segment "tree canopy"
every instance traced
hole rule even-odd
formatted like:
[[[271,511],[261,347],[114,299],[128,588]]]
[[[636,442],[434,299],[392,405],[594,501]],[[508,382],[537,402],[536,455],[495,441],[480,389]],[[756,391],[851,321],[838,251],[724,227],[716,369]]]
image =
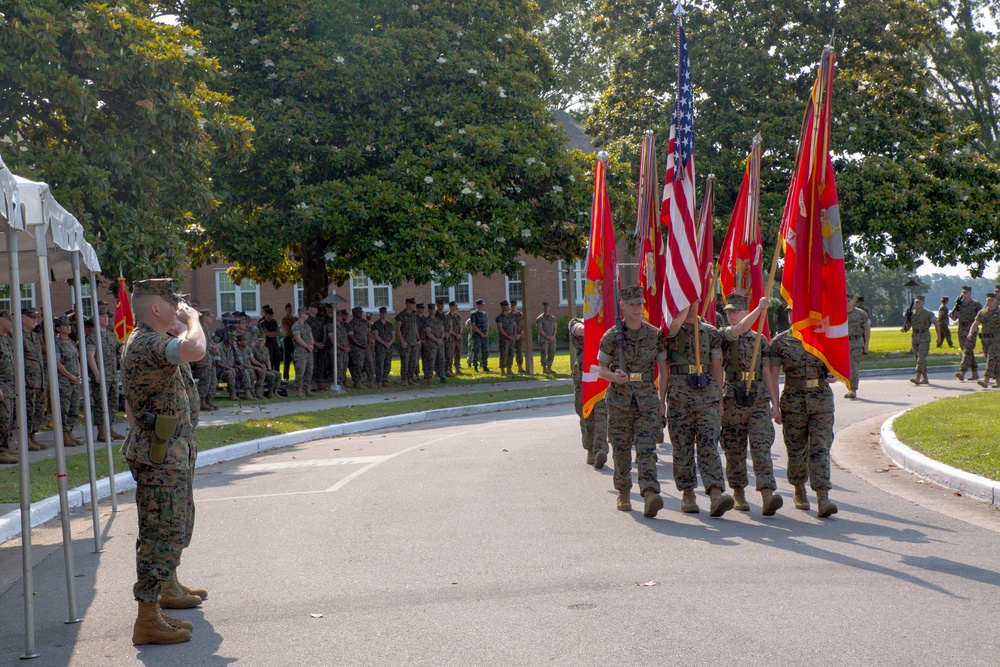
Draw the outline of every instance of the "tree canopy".
[[[520,251],[557,260],[582,255],[590,212],[586,165],[566,151],[564,134],[541,98],[554,73],[532,32],[540,18],[529,2],[400,2],[296,0],[228,0],[182,4],[178,9],[183,24],[199,31],[209,51],[221,61],[226,89],[256,128],[254,160],[219,164],[216,174],[221,205],[202,238],[201,257],[221,256],[237,265],[236,274],[276,283],[304,279],[307,301],[325,295],[328,283],[359,271],[376,281],[390,283],[457,280],[466,273],[490,273],[512,269]]]
[[[113,274],[119,263],[130,280],[174,274],[186,260],[188,236],[213,206],[210,164],[249,152],[250,124],[227,111],[228,98],[211,90],[217,64],[207,56],[196,34],[191,29],[154,22],[147,2],[123,1],[114,5],[64,0],[14,0],[3,4],[0,24],[0,135],[5,143],[4,158],[14,173],[49,184],[56,198],[82,221],[104,264]]]

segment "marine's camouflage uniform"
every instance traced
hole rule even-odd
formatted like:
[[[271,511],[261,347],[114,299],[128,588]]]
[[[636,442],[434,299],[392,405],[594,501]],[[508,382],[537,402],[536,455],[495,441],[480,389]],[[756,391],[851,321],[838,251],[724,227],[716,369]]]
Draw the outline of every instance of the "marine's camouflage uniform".
[[[82,385],[73,384],[69,379],[59,373],[59,394],[63,431],[71,431],[77,426],[82,395]],[[79,352],[76,343],[70,339],[64,339],[60,336],[55,339],[57,358],[66,371],[75,376],[80,376],[80,365]]]
[[[456,374],[461,372],[462,338],[463,322],[460,314],[457,312],[449,312],[447,316],[451,322],[450,331],[452,335],[449,341],[448,348],[450,354],[446,355],[446,361],[449,367]]]
[[[370,364],[369,351],[371,336],[370,326],[363,317],[357,317],[347,323],[345,332],[348,337],[350,348],[348,365],[352,380],[356,386],[363,382],[371,382],[374,376],[374,372]]]
[[[126,343],[122,363],[123,389],[135,422],[122,449],[132,474],[137,483],[136,494],[139,533],[136,544],[137,581],[133,588],[134,597],[142,604],[159,600],[161,582],[167,580],[178,565],[182,549],[189,543],[194,519],[192,488],[192,472],[197,453],[194,431],[195,423],[191,404],[194,394],[189,372],[183,371],[178,351],[179,341],[165,334],[158,334],[145,324],[139,323]],[[161,463],[152,458],[153,443],[159,442],[155,432],[145,427],[143,417],[146,413],[176,417],[178,426],[165,442],[165,453]]]
[[[996,381],[1000,381],[1000,306],[992,310],[984,307],[977,315],[975,321],[980,327],[979,334],[983,341],[986,354],[986,368],[984,379],[991,378]]]
[[[99,332],[102,348],[109,414],[109,423],[113,427],[117,415],[119,394],[117,373],[119,344],[113,331],[105,330]],[[94,422],[98,427],[103,426],[104,415],[100,389],[100,377],[90,373],[91,391],[91,403]],[[87,349],[95,351],[95,365],[99,360],[96,353],[98,336],[96,329],[87,335],[85,341]]]
[[[920,373],[926,372],[926,359],[929,352],[931,340],[930,330],[935,315],[930,311],[923,308],[912,313],[909,324],[903,330],[912,329],[911,341],[913,354],[916,361],[915,372]]]
[[[469,330],[470,338],[470,344],[471,364],[485,371],[488,367],[489,350],[488,347],[488,317],[485,311],[477,311],[470,314],[470,326]],[[471,325],[476,326],[483,334],[482,336],[472,330]]]
[[[314,357],[312,351],[295,340],[295,348],[293,352],[293,358],[298,396],[304,396],[307,391],[311,389],[311,384],[313,376],[313,369]],[[312,330],[308,324],[297,320],[292,327],[293,341],[297,335],[305,345],[311,345],[313,341]]]
[[[734,341],[731,327],[726,327],[722,332],[722,352],[726,381],[723,391],[723,412],[721,420],[721,444],[726,460],[726,477],[731,489],[743,489],[748,485],[747,464],[748,441],[756,483],[756,489],[776,489],[771,454],[775,433],[771,412],[771,398],[762,375],[770,365],[770,346],[766,338],[762,338],[753,377],[755,396],[753,404],[746,407],[738,405],[736,399],[737,388],[746,386],[742,374],[750,371],[750,364],[757,335],[752,331],[746,331]],[[734,352],[738,355],[734,365],[732,356]]]
[[[426,317],[424,321],[424,377],[428,380],[435,376],[440,378],[445,377],[445,359],[443,338],[445,329],[445,320],[436,313]],[[437,344],[429,338],[429,334],[443,342]]]
[[[256,394],[261,398],[267,390],[269,398],[275,398],[277,395],[277,389],[281,380],[280,372],[267,368],[271,359],[271,352],[266,345],[260,346],[255,343],[250,350],[253,357],[264,366],[266,370],[263,375],[255,372],[257,379],[255,390]]]
[[[572,369],[572,378],[574,383],[575,403],[576,412],[580,420],[583,448],[587,451],[594,454],[601,452],[607,453],[609,449],[608,440],[608,417],[606,403],[604,399],[596,401],[589,416],[584,417],[582,395],[582,374],[583,336],[575,336],[571,333],[570,338],[576,350],[575,360]],[[582,326],[582,320],[572,319],[569,325],[571,332],[575,323]]]
[[[376,383],[383,383],[388,382],[391,368],[393,354],[391,342],[388,348],[376,340],[375,343],[375,364],[374,371]],[[372,333],[375,334],[384,341],[389,342],[393,340],[395,329],[392,323],[387,318],[384,322],[380,319],[372,323]]]
[[[556,343],[542,335],[543,333],[547,336],[555,336],[558,322],[557,318],[551,314],[547,315],[543,313],[536,318],[536,324],[538,332],[538,342],[541,364],[543,368],[551,368],[554,359]]]
[[[865,344],[865,326],[871,321],[865,310],[855,307],[848,315],[847,319],[851,366],[850,390],[857,391],[859,383],[860,364],[862,360]]]
[[[516,321],[513,313],[509,312],[506,313],[502,312],[497,316],[495,320],[498,331],[499,351],[499,363],[501,371],[511,371],[514,355],[514,341],[507,338],[500,332],[504,332],[509,336],[514,336],[516,332]]]
[[[722,391],[711,374],[711,361],[722,359],[721,335],[716,328],[702,321],[700,335],[700,345],[702,372],[708,379],[708,386],[701,389],[692,387],[689,383],[691,365],[695,358],[693,325],[684,324],[675,336],[667,339],[668,362],[670,373],[667,395],[668,400],[667,425],[672,448],[673,471],[676,487],[682,491],[693,489],[697,486],[696,470],[700,473],[706,493],[713,488],[724,489],[723,470],[718,446],[721,428],[719,407]]]
[[[525,329],[525,319],[523,311],[512,312],[515,324],[515,335],[521,334],[519,338],[513,342],[515,359],[520,371],[523,368],[524,364],[524,349],[525,341],[524,337]]]
[[[951,312],[951,319],[958,320],[957,331],[959,340],[963,354],[960,370],[963,374],[968,371],[978,374],[978,365],[975,358],[975,350],[978,333],[970,340],[966,339],[978,313],[984,306],[975,299],[960,297],[962,303],[957,303]]]
[[[787,471],[788,482],[793,485],[806,483],[807,478],[813,490],[830,487],[830,448],[833,442],[834,408],[833,393],[826,381],[827,370],[823,361],[805,350],[801,342],[789,330],[775,336],[771,342],[771,359],[773,364],[784,370],[785,380],[779,404],[782,416],[782,433],[788,456]],[[819,380],[816,387],[795,386],[809,380]]]
[[[23,338],[25,378],[26,388],[25,394],[27,410],[28,433],[37,433],[45,423],[45,408],[47,381],[42,345],[41,336],[33,331],[24,332]]]
[[[657,362],[667,359],[667,345],[662,330],[643,321],[639,329],[632,330],[625,327],[622,338],[627,373],[642,373],[642,380],[632,380],[624,384],[610,383],[605,398],[608,415],[608,432],[614,460],[614,486],[618,492],[630,492],[632,485],[632,449],[634,446],[639,490],[643,496],[647,491],[660,492],[660,486],[656,474],[656,457],[657,436],[660,430],[659,399],[656,383],[653,377]],[[616,334],[619,324],[605,332],[600,341],[599,361],[615,371],[619,366],[619,355]]]
[[[12,436],[16,426],[14,403],[15,405],[13,340],[11,335],[0,335],[0,388],[3,394],[3,398],[0,402],[0,449],[11,447],[12,443]]]

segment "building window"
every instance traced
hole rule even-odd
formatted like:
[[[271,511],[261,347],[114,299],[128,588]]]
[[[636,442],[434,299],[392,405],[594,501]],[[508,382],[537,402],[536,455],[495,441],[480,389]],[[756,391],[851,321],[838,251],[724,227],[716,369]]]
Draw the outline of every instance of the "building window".
[[[584,289],[586,282],[586,277],[583,260],[576,260],[572,266],[573,278],[574,298],[576,305],[582,305],[584,302]],[[558,263],[560,305],[568,305],[568,289],[567,284],[566,265],[561,259]]]
[[[249,316],[255,317],[259,316],[259,287],[255,281],[245,279],[238,283],[234,283],[230,276],[224,271],[216,271],[216,284],[218,311],[217,315],[221,317],[222,313],[239,311],[244,312]]]
[[[304,307],[304,284],[300,282],[294,285],[293,311],[293,315],[297,315],[300,308]]]
[[[21,302],[21,309],[35,308],[35,295],[34,284],[23,284],[20,286]],[[10,290],[8,285],[0,285],[0,310],[12,311],[12,306],[10,296]]]
[[[84,317],[86,318],[90,318],[94,316],[94,302],[92,296],[92,291],[90,283],[82,283],[81,288]],[[75,285],[71,285],[71,293],[72,305],[75,309],[76,302]]]
[[[523,286],[524,264],[520,262],[520,269],[513,273],[506,274],[506,300],[510,301],[516,299],[519,303],[523,303]]]
[[[472,309],[472,278],[471,274],[465,274],[463,281],[454,286],[448,287],[432,281],[431,286],[432,301],[443,300],[447,304],[452,301],[455,301],[458,307],[464,309]]]
[[[377,312],[380,307],[386,307],[388,311],[393,311],[392,302],[392,288],[389,284],[376,285],[362,272],[351,273],[350,286],[352,307],[359,307],[368,312]]]

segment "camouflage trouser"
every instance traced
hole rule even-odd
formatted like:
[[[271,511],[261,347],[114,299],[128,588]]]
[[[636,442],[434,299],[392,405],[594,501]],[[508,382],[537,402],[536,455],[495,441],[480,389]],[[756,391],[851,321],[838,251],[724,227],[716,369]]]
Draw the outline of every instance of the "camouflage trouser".
[[[198,389],[199,395],[202,401],[214,399],[217,391],[217,383],[216,368],[213,363],[206,363],[201,368],[197,376],[198,382]]]
[[[350,356],[349,352],[344,352],[338,348],[336,351],[336,361],[335,368],[332,368],[331,372],[336,374],[337,383],[343,386],[346,382]],[[334,353],[331,349],[331,355]]]
[[[524,365],[524,338],[523,337],[513,342],[514,348],[515,359],[519,369],[523,369]]]
[[[467,358],[467,365],[472,366],[474,362],[474,351],[473,334],[470,332],[466,334]]]
[[[915,370],[918,373],[926,372],[926,361],[930,346],[930,336],[929,333],[919,339],[915,337],[912,340],[913,353],[916,361]]]
[[[472,356],[470,363],[478,366],[484,370],[488,368],[488,362],[489,354],[487,337],[482,337],[472,334]]]
[[[667,423],[672,450],[673,472],[676,487],[682,491],[693,489],[697,486],[696,471],[700,471],[703,484],[707,491],[714,487],[724,489],[723,471],[718,446],[720,431],[720,419],[718,403],[712,403],[700,406],[693,406],[677,401],[670,400],[668,404]]]
[[[857,391],[859,384],[860,366],[863,356],[863,347],[853,346],[850,349],[851,372],[850,383],[850,389],[853,391]]]
[[[378,383],[383,383],[388,381],[391,370],[392,358],[392,347],[386,348],[384,345],[376,343],[375,352],[375,381]]]
[[[978,331],[973,337],[971,341],[967,339],[971,326],[971,322],[968,324],[959,324],[958,331],[958,336],[963,354],[960,370],[963,374],[967,371],[978,372],[978,365],[975,358],[975,349],[978,336]]]
[[[747,465],[746,465],[748,442],[756,481],[756,489],[776,489],[771,453],[771,447],[774,441],[775,431],[771,416],[770,401],[759,400],[749,407],[739,407],[733,397],[725,397],[723,405],[723,414],[721,422],[721,444],[726,460],[726,477],[731,489],[744,489],[748,484]]]
[[[4,398],[0,401],[0,449],[17,446],[13,441],[13,433],[16,427],[14,392],[12,387],[3,389],[3,394]]]
[[[276,397],[277,393],[277,389],[281,381],[281,377],[279,372],[271,370],[267,370],[262,374],[258,374],[255,390],[259,396],[263,396],[266,390],[270,398]]]
[[[352,346],[349,353],[348,366],[353,382],[357,385],[362,382],[371,381],[373,374],[369,364],[368,349]]]
[[[75,428],[78,422],[82,395],[82,387],[71,383],[68,379],[60,376],[59,387],[60,404],[63,430],[69,431]]]
[[[445,354],[444,345],[435,343],[428,341],[425,345],[425,365],[424,369],[425,379],[429,379],[435,376],[441,378],[446,376],[445,372],[447,368],[445,364]]]
[[[544,338],[539,340],[539,345],[540,359],[543,369],[550,368],[554,360],[555,348],[555,342]]]
[[[226,385],[231,398],[236,396],[236,377],[233,369],[226,367],[222,368],[216,367],[215,373],[218,381]]]
[[[112,371],[106,369],[105,373],[107,386],[107,403],[109,410],[109,423],[113,426],[115,422],[115,418],[117,414],[118,402],[118,389],[116,380]],[[97,426],[103,426],[103,403],[101,399],[101,390],[99,378],[92,377],[90,387],[91,404],[94,423]]]
[[[311,376],[314,381],[321,381],[328,378],[327,374],[328,372],[326,361],[326,356],[329,351],[326,347],[322,349],[315,347],[312,353],[313,362]],[[295,374],[298,376],[298,369]]]
[[[28,386],[25,392],[27,411],[28,433],[37,433],[45,423],[46,390],[44,386],[40,387]]]
[[[614,470],[614,488],[620,492],[629,492],[632,487],[632,448],[635,447],[635,462],[638,474],[638,483],[640,495],[651,490],[659,494],[660,486],[656,476],[656,437],[660,428],[658,411],[640,411],[634,398],[628,410],[607,405],[608,423],[607,428],[613,454]]]
[[[311,385],[314,374],[314,357],[313,353],[303,347],[296,347],[293,353],[293,361],[295,370],[296,382],[296,387],[300,396],[311,389]]]
[[[834,412],[803,412],[787,410],[782,399],[782,431],[788,457],[787,470],[787,481],[793,485],[805,483],[808,477],[811,488],[815,489],[831,487],[830,476],[830,450],[833,440]]]
[[[940,321],[937,330],[937,337],[936,346],[940,348],[946,339],[949,347],[954,347],[952,339],[951,330],[949,325]]]
[[[454,339],[450,335],[446,335],[443,345],[445,362],[445,370],[446,374],[451,374],[455,359]]]
[[[499,365],[501,370],[510,370],[513,362],[514,352],[514,342],[500,335],[499,344]]]
[[[418,367],[420,352],[420,348],[418,344],[408,344],[407,348],[400,347],[401,361],[401,376],[403,380],[413,380],[418,378]]]
[[[580,424],[583,448],[587,451],[595,453],[601,451],[607,453],[609,449],[608,440],[608,416],[606,404],[603,399],[596,402],[590,415],[584,419],[583,413],[582,394],[582,384],[575,381],[575,407],[580,420]]]
[[[160,597],[160,583],[168,579],[179,563],[182,549],[190,543],[194,520],[193,496],[192,491],[193,475],[190,469],[170,469],[129,461],[129,467],[136,482],[136,502],[138,522],[138,536],[136,542],[136,563],[137,581],[133,588],[134,599],[145,603],[157,601]]]
[[[245,367],[237,367],[234,371],[237,378],[238,391],[243,392],[253,392],[256,381],[256,373]]]
[[[991,378],[995,380],[1000,380],[1000,334],[993,334],[988,339],[987,335],[983,335],[984,346],[986,349],[986,369],[984,378]]]

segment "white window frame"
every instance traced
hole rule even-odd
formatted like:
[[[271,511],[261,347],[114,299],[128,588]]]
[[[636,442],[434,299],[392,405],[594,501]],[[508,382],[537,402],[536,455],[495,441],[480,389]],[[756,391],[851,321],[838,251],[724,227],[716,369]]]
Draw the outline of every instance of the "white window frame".
[[[461,301],[456,298],[455,293],[457,286],[445,287],[438,282],[432,281],[430,285],[430,300],[435,303],[437,298],[436,289],[447,290],[446,306],[451,301],[456,301],[458,309],[472,309],[474,303],[472,274],[468,272],[465,276],[466,280],[462,281],[459,285],[468,284],[468,301]]]
[[[505,273],[505,298],[508,302],[512,299],[511,290],[511,282],[517,283],[520,294],[513,297],[519,301],[519,308],[523,306],[524,298],[523,299],[524,288],[523,284],[524,280],[524,274],[526,270],[524,261],[518,263],[520,267],[520,280],[512,281],[510,275]]]
[[[394,312],[392,303],[393,299],[393,290],[391,285],[387,284],[376,284],[362,272],[351,273],[349,284],[351,308],[355,308],[355,290],[366,291],[368,306],[361,306],[364,312],[378,313],[380,306],[385,306],[389,312]],[[376,301],[376,290],[386,290],[386,300],[383,304]]]
[[[26,283],[20,285],[21,305],[22,310],[36,307],[34,283]],[[0,310],[6,310],[12,313],[12,303],[8,292],[8,296],[0,297]],[[6,284],[2,287],[8,287]]]
[[[574,286],[575,290],[574,294],[576,306],[584,304],[584,290],[586,282],[586,276],[584,268],[584,260],[574,260],[573,269],[575,282]],[[559,302],[561,306],[568,306],[568,287],[566,277],[566,269],[565,262],[559,259],[558,263],[559,285]]]
[[[293,316],[297,316],[299,311],[304,305],[304,285],[302,282],[298,282],[293,285]]]
[[[86,318],[90,318],[94,316],[94,300],[92,294],[92,287],[90,283],[81,283],[81,288],[84,316]],[[75,285],[70,285],[71,293],[72,306],[75,310],[76,301]]]
[[[254,309],[245,311],[248,317],[260,317],[260,310],[261,306],[260,295],[260,286],[256,282],[246,278],[238,284],[232,281],[225,270],[217,270],[215,278],[215,286],[217,310],[216,316],[221,318],[223,312],[232,312],[222,308],[222,297],[223,293],[229,294],[231,290],[222,290],[221,281],[223,276],[234,286],[231,292],[234,296],[235,307],[233,311],[244,311],[243,306],[243,294],[253,292],[256,304]]]

